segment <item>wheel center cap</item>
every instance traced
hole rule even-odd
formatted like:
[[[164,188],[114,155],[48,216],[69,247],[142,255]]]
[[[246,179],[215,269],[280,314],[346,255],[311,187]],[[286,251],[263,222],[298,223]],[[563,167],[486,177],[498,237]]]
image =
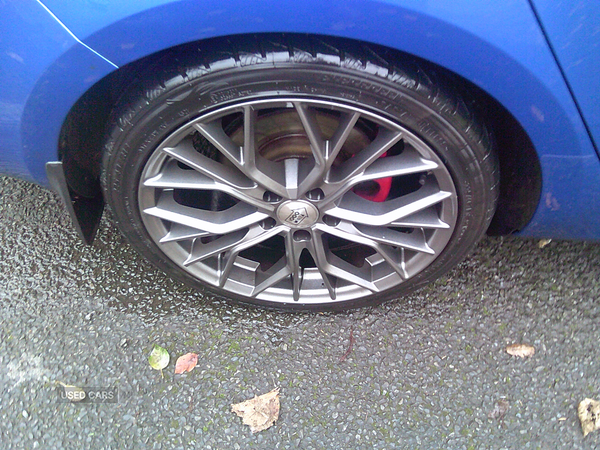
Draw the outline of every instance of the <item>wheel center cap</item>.
[[[292,228],[305,228],[309,227],[315,223],[319,216],[319,212],[317,208],[309,202],[301,200],[291,200],[280,205],[277,211],[277,216],[282,223]]]

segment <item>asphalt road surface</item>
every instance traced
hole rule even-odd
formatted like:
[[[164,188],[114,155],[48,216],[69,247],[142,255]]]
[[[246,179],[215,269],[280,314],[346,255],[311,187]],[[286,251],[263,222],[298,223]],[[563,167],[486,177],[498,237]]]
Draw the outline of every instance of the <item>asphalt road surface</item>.
[[[491,237],[483,241],[469,258],[447,276],[414,295],[377,307],[336,314],[285,314],[235,306],[197,294],[144,262],[121,238],[113,226],[105,220],[94,246],[84,246],[77,238],[61,204],[52,193],[24,182],[0,177],[0,448],[31,449],[154,449],[445,449],[600,449],[600,430],[583,437],[576,412],[578,403],[585,398],[600,399],[600,243],[554,242],[540,249],[536,240]],[[231,410],[230,405],[277,388],[281,388],[281,414],[274,427],[254,435]],[[73,403],[64,400],[58,382],[105,392],[116,389],[118,397],[115,403]],[[172,358],[163,375],[149,367],[147,358],[155,343],[169,350]],[[174,359],[188,352],[199,353],[199,363],[191,373],[174,375]],[[506,354],[505,347],[516,342],[534,345],[536,355],[522,359]]]

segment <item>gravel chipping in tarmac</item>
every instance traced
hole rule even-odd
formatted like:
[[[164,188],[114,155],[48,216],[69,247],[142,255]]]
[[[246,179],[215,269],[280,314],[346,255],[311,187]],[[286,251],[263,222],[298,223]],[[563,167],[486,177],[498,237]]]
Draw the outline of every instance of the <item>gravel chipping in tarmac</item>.
[[[600,243],[553,242],[540,249],[536,239],[486,238],[466,261],[432,285],[412,295],[380,306],[335,314],[288,314],[236,306],[202,295],[169,278],[139,257],[106,219],[93,246],[86,246],[78,240],[63,207],[54,194],[25,182],[0,177],[0,448],[17,449],[333,449],[477,450],[482,449],[600,449],[600,430],[583,437],[577,414],[577,403],[586,398],[600,398]],[[253,434],[231,410],[231,405],[279,387],[282,391],[280,419],[268,430]],[[117,388],[117,403],[72,403],[62,400],[57,382],[83,387]],[[163,377],[147,363],[154,343],[166,348],[172,357]],[[199,353],[199,364],[189,374],[173,375],[176,357],[189,352]],[[536,355],[522,359],[506,354],[505,347],[516,342],[534,345]]]

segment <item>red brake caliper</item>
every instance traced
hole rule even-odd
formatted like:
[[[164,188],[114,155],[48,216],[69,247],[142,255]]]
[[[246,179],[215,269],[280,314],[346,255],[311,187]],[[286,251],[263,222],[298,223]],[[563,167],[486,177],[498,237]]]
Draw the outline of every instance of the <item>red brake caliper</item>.
[[[387,198],[389,194],[391,188],[392,182],[392,177],[383,178],[372,180],[378,186],[369,192],[361,191],[356,192],[356,194],[365,199],[375,202],[384,202]],[[381,158],[387,156],[387,151],[379,157]]]

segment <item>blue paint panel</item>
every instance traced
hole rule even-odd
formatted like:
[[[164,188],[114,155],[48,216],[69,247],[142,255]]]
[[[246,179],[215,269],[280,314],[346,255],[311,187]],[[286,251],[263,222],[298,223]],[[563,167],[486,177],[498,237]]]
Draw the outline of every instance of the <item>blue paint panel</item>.
[[[0,86],[4,87],[0,91],[0,150],[0,173],[18,176],[31,180],[33,179],[27,168],[23,159],[20,127],[23,110],[32,88],[46,68],[50,65],[67,49],[75,42],[34,0],[6,2],[0,8]]]
[[[410,0],[306,0],[302,2],[283,0],[116,1],[112,0],[77,1],[49,0],[45,4],[80,40],[117,65],[121,65],[174,45],[211,37],[254,32],[300,32],[333,35],[377,43],[417,55],[455,71],[481,87],[501,102],[525,128],[540,156],[544,178],[542,200],[532,222],[522,234],[534,236],[584,238],[600,238],[600,202],[589,202],[590,196],[597,198],[600,187],[600,165],[582,120],[534,14],[527,0],[508,0],[501,2],[473,2],[469,0],[440,0],[433,2]],[[23,113],[10,111],[9,131],[19,128],[20,133],[1,137],[9,146],[12,160],[22,170],[24,166],[35,180],[45,183],[43,163],[56,158],[56,146],[61,124],[70,107],[92,84],[114,68],[78,43],[56,24],[48,24],[49,13],[29,43],[23,44],[30,52],[48,45],[46,34],[54,32],[66,42],[63,49],[55,45],[37,57],[41,60],[24,69],[26,82],[17,90],[12,104]],[[0,23],[9,41],[21,35],[20,23],[25,19],[17,11]],[[40,15],[32,1],[13,0],[7,8],[18,9],[18,5],[26,5]],[[0,101],[5,103],[10,96],[0,92]],[[589,213],[582,217],[578,210]]]
[[[15,0],[2,3],[0,7],[0,87],[0,139],[0,173],[47,185],[47,181],[44,166],[45,162],[57,159],[58,139],[61,126],[68,111],[81,94],[114,68],[80,44],[37,2],[32,0]]]
[[[521,235],[535,237],[549,237],[557,239],[579,239],[600,240],[599,228],[600,224],[599,206],[600,202],[600,167],[595,154],[591,154],[586,157],[555,156],[555,155],[544,156],[541,161],[544,180],[544,187],[540,204],[536,215]]]
[[[600,145],[600,1],[563,0],[559,2],[555,0],[532,0],[550,42],[580,107],[585,120],[598,150]]]

